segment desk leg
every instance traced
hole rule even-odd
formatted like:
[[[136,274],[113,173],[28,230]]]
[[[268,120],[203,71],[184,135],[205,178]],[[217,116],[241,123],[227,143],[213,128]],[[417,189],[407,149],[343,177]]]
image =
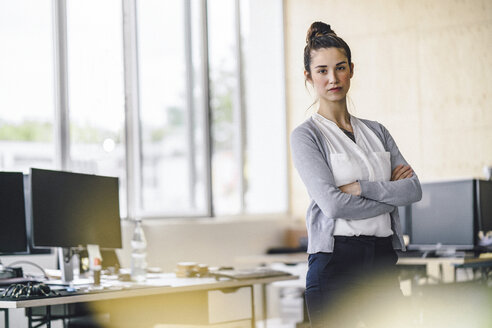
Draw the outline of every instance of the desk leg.
[[[49,305],[45,306],[46,310],[46,314],[42,317],[38,318],[33,318],[33,315],[32,308],[26,308],[26,315],[28,319],[28,327],[31,328],[37,328],[46,325],[47,328],[51,328],[51,323],[52,319],[51,312],[51,306]]]
[[[255,302],[254,295],[254,285],[251,285],[251,312],[252,310],[251,317],[251,327],[254,328],[256,327],[255,308],[254,303]]]
[[[4,324],[5,328],[9,328],[9,310],[7,309],[0,309],[1,310],[4,312]]]
[[[47,306],[47,312],[46,317],[47,323],[46,321],[47,328],[51,328],[51,306]]]
[[[62,320],[62,322],[63,328],[67,328],[67,318],[64,316]],[[65,304],[64,307],[64,312],[65,314],[69,314],[70,313],[69,310],[68,304]],[[70,320],[69,318],[68,320]]]
[[[267,328],[267,315],[268,317],[267,308],[267,288],[266,284],[262,284],[262,294],[263,312],[263,320],[264,324],[263,328]]]
[[[30,308],[26,308],[26,312],[28,319],[28,326],[29,328],[33,328],[32,323],[33,323],[32,318],[32,309]]]

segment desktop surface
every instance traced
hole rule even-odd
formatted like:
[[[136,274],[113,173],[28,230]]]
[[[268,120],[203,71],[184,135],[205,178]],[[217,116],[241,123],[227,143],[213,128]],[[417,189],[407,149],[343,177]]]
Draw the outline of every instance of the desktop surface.
[[[299,278],[295,276],[281,276],[241,280],[225,278],[177,278],[174,273],[163,274],[148,274],[147,279],[144,283],[131,283],[108,279],[103,279],[100,287],[93,286],[79,287],[73,291],[61,286],[56,295],[48,297],[17,300],[9,299],[4,300],[0,299],[0,309],[26,308],[26,315],[30,320],[35,316],[33,308],[48,307],[59,305],[67,305],[79,303],[90,303],[91,316],[97,318],[103,315],[110,319],[110,326],[123,328],[144,327],[152,328],[158,325],[215,326],[254,327],[255,320],[254,303],[255,298],[253,286],[259,284],[263,285],[274,282]]]
[[[261,278],[266,278],[284,276],[291,276],[291,274],[287,272],[273,269],[266,267],[261,267],[252,269],[232,270],[219,270],[209,273],[216,278],[227,278],[241,280]]]
[[[100,286],[95,286],[91,284],[84,284],[73,287],[50,285],[57,294],[43,297],[36,297],[17,299],[8,297],[2,299],[0,296],[0,308],[18,308],[83,302],[102,301],[116,299],[146,296],[222,289],[235,288],[257,284],[265,284],[277,281],[297,279],[297,276],[289,275],[250,278],[246,279],[234,279],[223,277],[218,279],[214,277],[179,278],[173,273],[162,273],[160,274],[148,274],[146,282],[140,283],[120,281],[113,277],[107,279],[103,277]]]

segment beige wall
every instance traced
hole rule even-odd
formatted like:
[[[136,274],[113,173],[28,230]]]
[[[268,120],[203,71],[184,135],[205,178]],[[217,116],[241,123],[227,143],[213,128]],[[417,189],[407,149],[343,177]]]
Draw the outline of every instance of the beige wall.
[[[351,112],[356,116],[379,121],[389,129],[406,159],[413,167],[422,181],[463,177],[483,177],[482,166],[492,165],[492,48],[492,0],[383,0],[377,1],[355,0],[312,0],[306,1],[284,0],[288,123],[289,132],[310,115],[307,109],[313,100],[305,88],[303,78],[303,51],[306,31],[313,21],[321,20],[329,24],[351,47],[355,71],[350,94],[355,107]],[[303,219],[308,199],[304,186],[290,163],[292,215]]]
[[[145,220],[143,226],[148,244],[147,260],[149,266],[162,268],[166,272],[171,272],[175,269],[178,262],[190,261],[207,264],[211,266],[233,266],[238,268],[242,266],[251,267],[255,263],[243,263],[237,260],[244,256],[264,254],[268,248],[283,246],[285,242],[285,232],[290,226],[291,219],[283,215],[276,216],[260,215],[254,218],[212,219],[201,218],[197,219],[167,219]],[[118,254],[123,267],[131,267],[131,247],[130,242],[132,237],[133,223],[126,221],[122,221],[123,248]]]

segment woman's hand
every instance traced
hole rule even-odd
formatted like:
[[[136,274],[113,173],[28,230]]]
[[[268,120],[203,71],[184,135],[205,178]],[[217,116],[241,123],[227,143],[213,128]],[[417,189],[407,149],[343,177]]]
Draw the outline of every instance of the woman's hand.
[[[356,196],[360,196],[361,190],[359,182],[352,182],[354,183],[347,184],[339,187],[339,188],[342,192]]]
[[[411,167],[408,165],[405,166],[401,164],[397,166],[396,166],[392,173],[391,180],[392,181],[403,180],[401,179],[409,178],[413,175],[413,171]]]

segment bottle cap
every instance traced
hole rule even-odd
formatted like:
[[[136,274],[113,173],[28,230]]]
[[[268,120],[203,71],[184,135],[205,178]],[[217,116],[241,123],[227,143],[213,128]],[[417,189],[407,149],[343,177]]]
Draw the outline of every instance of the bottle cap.
[[[95,259],[94,257],[94,270],[101,270],[101,264],[102,262],[100,258],[96,257]]]

